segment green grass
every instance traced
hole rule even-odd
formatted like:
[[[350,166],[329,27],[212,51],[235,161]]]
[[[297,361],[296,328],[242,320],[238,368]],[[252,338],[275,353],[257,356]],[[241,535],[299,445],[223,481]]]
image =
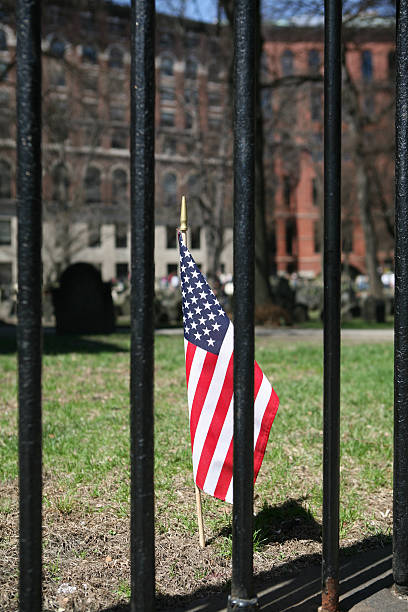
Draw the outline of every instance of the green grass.
[[[64,516],[99,513],[108,509],[118,517],[129,516],[129,336],[123,333],[107,337],[67,338],[46,337],[43,370],[43,433],[45,508]],[[323,362],[321,346],[314,344],[274,343],[273,339],[264,337],[257,342],[257,360],[274,385],[280,397],[280,405],[255,489],[256,499],[255,550],[261,550],[280,537],[278,533],[303,527],[308,533],[318,533],[321,519],[322,423],[322,386]],[[380,521],[375,501],[379,491],[389,496],[392,476],[392,417],[393,351],[391,343],[343,346],[341,388],[341,536],[364,538],[373,534],[389,532],[389,523]],[[158,533],[175,532],[192,536],[196,531],[192,485],[191,464],[182,337],[157,336],[155,346],[155,455],[156,521]],[[0,481],[15,484],[17,476],[17,448],[16,353],[13,339],[4,339],[0,360],[2,386],[0,464]],[[230,506],[204,495],[203,502],[206,529],[215,536],[218,553],[230,555]],[[0,515],[10,513],[10,502],[4,496],[0,505]],[[57,578],[59,568],[55,566],[49,569]]]

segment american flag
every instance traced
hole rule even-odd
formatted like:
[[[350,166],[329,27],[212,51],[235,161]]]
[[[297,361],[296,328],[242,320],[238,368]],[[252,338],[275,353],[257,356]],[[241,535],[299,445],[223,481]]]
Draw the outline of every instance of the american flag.
[[[196,264],[179,233],[180,265],[187,386],[194,480],[201,490],[220,499],[233,503],[233,351],[233,326]],[[279,403],[278,397],[257,363],[255,361],[254,372],[254,482],[261,466],[269,434]]]

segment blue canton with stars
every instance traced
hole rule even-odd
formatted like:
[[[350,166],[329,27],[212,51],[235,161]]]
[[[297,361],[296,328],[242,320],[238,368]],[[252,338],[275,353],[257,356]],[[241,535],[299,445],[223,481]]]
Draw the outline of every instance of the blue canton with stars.
[[[180,267],[184,329],[184,335],[187,340],[201,348],[214,354],[218,354],[229,325],[229,320],[183,242],[179,232],[180,258]]]

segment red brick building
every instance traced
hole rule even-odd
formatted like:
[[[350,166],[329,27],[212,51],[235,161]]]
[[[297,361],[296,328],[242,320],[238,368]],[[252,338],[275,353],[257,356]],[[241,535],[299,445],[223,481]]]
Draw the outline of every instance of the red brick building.
[[[60,0],[47,3],[43,27],[43,134],[44,260],[46,279],[53,279],[71,261],[90,261],[100,268],[105,279],[127,275],[130,257],[129,242],[129,8],[107,2],[96,4],[84,0],[75,11]],[[178,263],[175,236],[181,194],[185,193],[189,200],[192,248],[205,273],[214,267],[214,251],[219,250],[218,271],[232,272],[232,152],[231,107],[228,78],[232,57],[230,35],[226,27],[157,15],[156,50],[156,273],[159,278],[173,271]],[[261,101],[264,126],[265,207],[267,220],[271,272],[316,276],[321,271],[322,219],[323,93],[322,75],[323,49],[321,27],[265,25],[261,80]],[[392,238],[387,234],[392,208],[392,165],[393,29],[382,21],[373,27],[362,24],[347,31],[347,68],[358,98],[357,111],[363,129],[366,151],[372,152],[370,166],[370,209],[380,246],[378,253],[381,263],[392,257]],[[15,31],[12,12],[0,14],[0,286],[16,282],[15,91]],[[354,147],[356,139],[348,117],[344,116],[343,258],[360,273],[365,271],[365,246],[358,207]]]

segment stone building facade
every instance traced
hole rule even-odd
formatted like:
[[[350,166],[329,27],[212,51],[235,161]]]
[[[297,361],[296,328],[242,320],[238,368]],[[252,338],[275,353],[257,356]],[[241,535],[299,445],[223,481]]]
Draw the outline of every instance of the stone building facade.
[[[101,270],[104,280],[127,277],[130,263],[129,224],[129,121],[130,21],[129,8],[107,2],[97,4],[81,0],[76,11],[60,0],[45,3],[43,30],[43,188],[44,219],[43,248],[45,282],[56,280],[61,271],[72,261],[92,262]],[[188,195],[191,248],[205,273],[212,271],[217,260],[216,272],[232,273],[232,152],[231,107],[228,80],[232,56],[228,28],[157,15],[156,44],[156,207],[155,266],[157,279],[169,275],[177,269],[176,232],[181,194]],[[322,71],[323,48],[321,28],[291,26],[265,25],[261,78],[261,105],[264,127],[264,151],[265,200],[271,271],[283,274],[294,272],[311,278],[321,272],[322,231],[322,179],[323,132]],[[0,14],[0,286],[17,281],[16,242],[15,47],[16,43],[12,12]],[[391,98],[393,40],[391,28],[360,28],[347,55],[349,68],[366,115],[373,118]],[[343,232],[343,260],[359,272],[365,271],[363,232],[355,204],[356,182],[353,172],[353,158],[347,146],[350,129],[346,116],[344,123],[343,175],[351,177],[346,185]],[[381,228],[392,194],[391,186],[376,203],[376,226]],[[389,183],[390,146],[378,151],[378,180],[384,175]],[[392,256],[391,242],[383,239],[378,258],[383,262]]]

